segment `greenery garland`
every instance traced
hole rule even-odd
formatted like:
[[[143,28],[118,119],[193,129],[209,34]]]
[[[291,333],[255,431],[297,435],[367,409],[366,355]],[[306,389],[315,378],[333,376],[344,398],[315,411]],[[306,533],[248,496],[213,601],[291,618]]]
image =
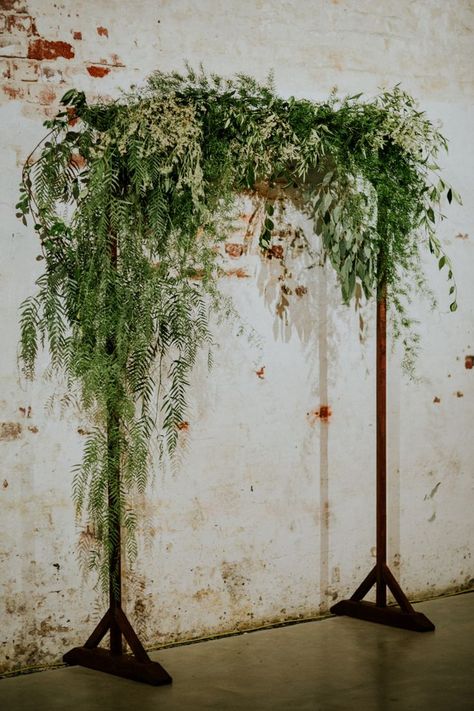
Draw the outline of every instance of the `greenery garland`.
[[[434,231],[442,200],[460,199],[438,174],[437,153],[448,146],[441,134],[399,86],[367,102],[360,95],[340,100],[334,95],[324,102],[277,97],[270,80],[265,86],[244,75],[229,80],[188,69],[186,74],[156,72],[142,89],[135,88],[114,103],[88,103],[84,93],[70,89],[61,100],[65,109],[45,125],[50,132],[25,163],[17,215],[25,222],[32,215],[46,267],[37,282],[38,292],[21,307],[21,358],[26,376],[33,377],[38,346],[48,344],[53,367],[65,371],[70,386],[79,385],[82,404],[94,426],[86,441],[83,460],[74,476],[74,497],[78,512],[84,512],[97,544],[90,549],[90,564],[98,566],[104,581],[113,544],[111,511],[127,532],[127,553],[134,556],[136,517],[128,502],[132,490],[144,491],[147,482],[150,437],[156,426],[155,394],[159,390],[158,425],[164,448],[173,452],[185,416],[188,379],[200,347],[211,344],[209,313],[231,308],[216,288],[221,271],[218,244],[229,232],[236,194],[251,195],[262,212],[259,246],[270,254],[276,228],[289,200],[311,218],[325,254],[337,273],[344,304],[362,292],[370,298],[382,280],[386,282],[397,334],[402,333],[407,355],[411,356],[410,323],[404,305],[414,285],[426,290],[419,258],[426,246],[448,272],[453,311],[456,305],[452,268]],[[120,481],[110,500],[110,470],[120,467]]]

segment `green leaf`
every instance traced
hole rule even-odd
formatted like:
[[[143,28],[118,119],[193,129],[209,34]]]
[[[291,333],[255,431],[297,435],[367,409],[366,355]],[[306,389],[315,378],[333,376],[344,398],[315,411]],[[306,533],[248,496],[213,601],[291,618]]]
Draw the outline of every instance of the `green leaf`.
[[[450,304],[450,311],[453,312],[457,310],[458,306],[456,301],[455,301]]]
[[[440,259],[438,263],[439,269],[441,270],[444,266],[446,263],[446,257],[443,255]]]
[[[435,223],[435,215],[433,210],[430,206],[427,211],[427,215],[429,219],[432,223]]]
[[[450,187],[447,193],[447,197],[448,203],[452,204],[451,203],[453,198],[453,193],[451,188]]]

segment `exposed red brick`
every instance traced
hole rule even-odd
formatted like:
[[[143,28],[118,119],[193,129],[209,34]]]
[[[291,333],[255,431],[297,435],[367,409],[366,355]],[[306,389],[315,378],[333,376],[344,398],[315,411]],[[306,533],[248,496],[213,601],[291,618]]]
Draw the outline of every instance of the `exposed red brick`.
[[[99,36],[103,36],[108,37],[108,29],[102,26],[98,26],[100,27],[97,27],[97,32]]]
[[[15,11],[19,13],[27,13],[26,3],[21,0],[0,0],[0,9],[6,11]]]
[[[232,258],[238,258],[242,256],[244,248],[242,244],[236,243],[229,243],[225,245],[225,252]]]
[[[3,85],[3,92],[7,95],[9,99],[15,100],[24,98],[25,93],[24,89],[20,87],[16,87],[9,85]]]
[[[41,68],[41,72],[42,78],[48,81],[63,82],[62,75],[62,71],[55,65],[43,65]]]
[[[249,276],[245,271],[244,269],[240,268],[236,269],[232,269],[225,272],[226,276],[241,278],[248,278]]]
[[[50,41],[43,38],[38,39],[30,42],[28,49],[28,58],[40,60],[50,60],[62,57],[68,59],[74,58],[75,54],[73,47],[69,43],[61,41]]]
[[[6,79],[11,79],[12,77],[12,72],[14,72],[15,68],[15,64],[12,62],[8,62],[4,59],[2,63],[3,64],[2,77]]]
[[[474,365],[474,356],[472,355],[467,355],[465,358],[465,368],[468,369],[472,369]]]
[[[282,259],[284,254],[283,249],[283,247],[279,245],[272,245],[271,248],[266,251],[266,256],[270,259],[274,258],[278,259]]]
[[[110,70],[108,67],[100,66],[88,66],[87,68],[87,72],[88,72],[90,76],[97,78],[101,78],[105,77],[109,72],[110,74]]]
[[[38,99],[40,104],[44,105],[48,105],[53,103],[56,99],[56,93],[52,88],[48,87],[43,87],[40,91],[38,95]]]
[[[39,65],[37,61],[25,59],[18,59],[11,62],[10,69],[11,76],[17,81],[34,82],[38,81]]]
[[[67,108],[68,120],[68,125],[70,126],[74,126],[79,120],[79,119],[76,114],[76,110],[75,107],[69,107]]]
[[[12,32],[16,31],[23,32],[30,36],[38,35],[38,33],[35,22],[34,18],[28,15],[7,15],[6,18],[6,28],[8,32]]]
[[[110,55],[111,59],[111,63],[115,66],[120,67],[124,67],[125,65],[117,54],[113,53]]]
[[[73,34],[73,39],[76,40],[82,40],[82,32],[78,31],[75,31]]]
[[[75,153],[71,155],[70,163],[75,167],[79,169],[81,169],[86,165],[86,161],[83,156],[78,153]]]

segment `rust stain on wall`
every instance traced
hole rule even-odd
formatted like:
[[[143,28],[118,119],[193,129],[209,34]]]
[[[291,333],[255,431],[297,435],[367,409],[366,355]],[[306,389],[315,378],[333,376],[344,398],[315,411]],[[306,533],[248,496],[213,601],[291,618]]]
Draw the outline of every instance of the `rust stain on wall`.
[[[178,430],[183,431],[188,431],[189,429],[189,422],[187,421],[178,422],[176,426]]]
[[[437,404],[441,402],[441,401],[440,397],[436,396],[433,399],[433,403],[436,403]]]
[[[22,431],[22,427],[21,423],[15,422],[0,422],[0,441],[11,441],[17,439],[21,436]]]
[[[318,420],[328,422],[332,415],[332,409],[329,405],[323,404],[325,405],[320,405],[319,409],[314,410],[307,413],[307,418],[310,425],[314,425]]]
[[[28,59],[45,60],[53,60],[62,57],[66,59],[70,59],[74,58],[75,54],[73,47],[69,43],[62,41],[50,41],[43,38],[38,39],[30,42],[28,49]]]
[[[257,376],[261,379],[264,379],[265,377],[265,366],[262,366],[259,370],[255,371]]]
[[[97,30],[97,34],[100,36],[104,36],[108,38],[109,37],[108,30],[108,29],[102,26],[100,26],[96,28]]]
[[[307,293],[308,290],[307,287],[300,285],[298,285],[295,289],[295,295],[301,298],[303,296]]]

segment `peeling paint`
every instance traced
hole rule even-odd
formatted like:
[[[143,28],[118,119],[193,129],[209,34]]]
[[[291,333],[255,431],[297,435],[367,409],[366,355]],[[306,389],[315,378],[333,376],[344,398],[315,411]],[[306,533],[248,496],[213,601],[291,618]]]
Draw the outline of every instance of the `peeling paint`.
[[[102,78],[106,76],[106,75],[110,73],[110,67],[100,66],[91,65],[87,67],[87,71],[89,75],[95,78]]]
[[[240,279],[244,278],[248,278],[250,275],[242,268],[236,268],[238,269],[233,269],[225,271],[225,275],[231,277],[236,277]]]
[[[241,257],[244,251],[244,245],[239,243],[227,243],[225,246],[225,251],[230,257],[235,259]]]
[[[30,42],[28,49],[28,59],[45,60],[54,60],[60,57],[67,59],[73,59],[75,55],[75,52],[71,44],[63,41],[51,40],[47,40],[43,38],[38,39]]]

